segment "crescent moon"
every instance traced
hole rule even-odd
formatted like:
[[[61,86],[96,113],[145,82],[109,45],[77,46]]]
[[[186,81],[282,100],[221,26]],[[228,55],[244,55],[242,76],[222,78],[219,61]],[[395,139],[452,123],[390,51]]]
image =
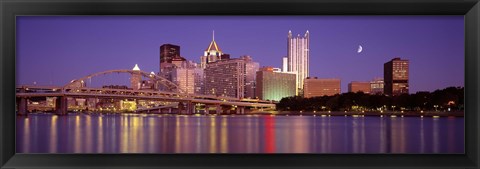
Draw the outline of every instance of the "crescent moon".
[[[357,53],[361,53],[363,49],[361,45],[359,45],[357,52]]]

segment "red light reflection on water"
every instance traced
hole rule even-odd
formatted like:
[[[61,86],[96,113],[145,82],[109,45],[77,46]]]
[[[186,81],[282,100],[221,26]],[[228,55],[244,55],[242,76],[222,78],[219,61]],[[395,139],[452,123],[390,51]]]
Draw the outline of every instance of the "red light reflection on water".
[[[272,116],[268,116],[266,117],[265,118],[265,152],[268,153],[275,153],[275,120]]]

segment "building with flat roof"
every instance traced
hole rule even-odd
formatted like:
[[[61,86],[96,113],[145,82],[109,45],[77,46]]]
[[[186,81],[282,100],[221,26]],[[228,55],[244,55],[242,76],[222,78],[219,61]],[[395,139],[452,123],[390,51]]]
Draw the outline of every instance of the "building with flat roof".
[[[264,100],[271,100],[278,101],[285,97],[296,96],[296,74],[294,73],[283,72],[279,71],[275,71],[275,68],[271,67],[262,67],[256,74],[256,92],[259,99]]]
[[[176,84],[187,94],[194,94],[195,92],[195,73],[193,68],[181,67],[179,68],[173,69],[172,74],[172,82]]]
[[[370,82],[366,82],[352,81],[352,82],[348,84],[348,92],[354,92],[352,93],[362,92],[366,94],[370,94],[371,92],[371,86]]]
[[[383,94],[384,92],[384,82],[383,78],[374,78],[371,82],[370,80],[371,89],[371,93],[374,94]]]
[[[256,96],[256,89],[255,91],[256,85],[256,73],[259,69],[259,64],[258,62],[254,62],[251,56],[245,55],[243,56],[242,56],[239,58],[245,60],[245,74],[244,72],[245,80],[245,92],[244,97],[247,98],[255,98]]]
[[[320,79],[316,77],[308,77],[305,79],[304,90],[304,97],[306,98],[322,96],[331,96],[342,93],[341,92],[341,88],[340,87],[341,83],[341,79]]]
[[[232,97],[241,98],[255,98],[255,74],[258,69],[259,65],[257,62],[253,62],[250,56],[242,56],[242,57],[233,59],[221,60],[207,64],[204,71],[205,77],[205,91],[207,95],[212,95]]]
[[[407,60],[403,60],[400,58],[395,58],[390,61],[385,63],[384,66],[384,83],[385,81],[384,89],[384,93],[387,95],[393,95],[408,94],[409,92],[409,61]]]
[[[160,68],[159,72],[161,72],[161,70],[165,65],[165,63],[172,63],[172,59],[177,56],[180,56],[180,46],[171,44],[164,44],[160,46]]]

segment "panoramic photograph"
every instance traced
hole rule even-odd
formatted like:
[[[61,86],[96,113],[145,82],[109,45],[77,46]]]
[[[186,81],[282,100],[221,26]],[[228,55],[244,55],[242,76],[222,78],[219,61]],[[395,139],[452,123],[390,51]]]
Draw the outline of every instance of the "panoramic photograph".
[[[142,153],[161,154],[184,153],[237,153],[386,154],[463,154],[465,150],[464,103],[465,57],[464,16],[444,16],[16,16],[16,153],[109,153]]]

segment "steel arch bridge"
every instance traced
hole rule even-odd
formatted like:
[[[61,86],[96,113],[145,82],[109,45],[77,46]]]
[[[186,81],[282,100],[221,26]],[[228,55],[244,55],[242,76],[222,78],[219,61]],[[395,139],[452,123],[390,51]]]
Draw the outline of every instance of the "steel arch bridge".
[[[89,98],[118,99],[152,100],[173,103],[173,102],[182,103],[180,107],[178,104],[176,109],[190,115],[195,112],[197,105],[203,105],[207,111],[203,113],[208,114],[209,107],[215,107],[216,114],[221,114],[221,112],[230,111],[234,108],[237,114],[244,114],[245,107],[258,108],[275,109],[275,104],[269,101],[259,100],[247,100],[240,98],[207,95],[195,94],[189,94],[183,91],[179,86],[165,78],[157,75],[142,71],[136,70],[110,70],[91,74],[74,80],[63,86],[17,86],[16,91],[16,98],[19,115],[25,115],[28,111],[28,99],[35,98],[39,98],[52,97],[56,98],[53,110],[58,114],[68,114],[68,98]],[[138,75],[149,78],[157,84],[163,85],[170,91],[150,90],[141,90],[106,88],[91,88],[76,84],[81,83],[90,78],[102,75],[114,73],[127,73],[133,75]],[[165,106],[150,107],[139,109],[135,112],[150,111],[158,110],[161,113]]]
[[[137,74],[141,75],[142,77],[146,77],[153,81],[162,85],[172,92],[183,94],[185,94],[185,93],[179,86],[165,78],[160,76],[143,71],[139,70],[118,69],[114,70],[110,70],[94,73],[72,81],[64,86],[62,88],[63,92],[69,89],[76,89],[80,87],[74,86],[74,85],[78,83],[81,83],[87,80],[97,76],[109,74],[120,73],[127,73],[132,75]]]

